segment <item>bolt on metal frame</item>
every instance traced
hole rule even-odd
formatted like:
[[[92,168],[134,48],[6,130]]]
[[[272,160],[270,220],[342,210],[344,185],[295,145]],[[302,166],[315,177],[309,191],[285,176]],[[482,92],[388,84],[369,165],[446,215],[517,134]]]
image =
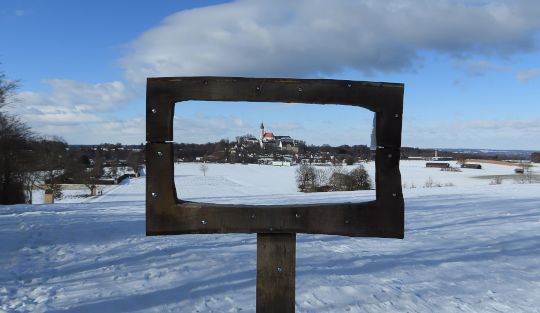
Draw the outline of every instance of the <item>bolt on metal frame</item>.
[[[147,79],[146,160],[146,235],[159,235],[227,233],[257,233],[257,312],[294,312],[295,233],[327,234],[360,237],[404,238],[404,205],[399,167],[401,140],[404,84],[340,80],[272,78],[210,77],[163,77]],[[304,103],[350,105],[364,108],[375,112],[376,154],[376,172],[375,176],[376,200],[362,203],[337,203],[274,205],[227,205],[185,201],[177,197],[173,171],[173,126],[174,108],[176,103],[191,100]]]

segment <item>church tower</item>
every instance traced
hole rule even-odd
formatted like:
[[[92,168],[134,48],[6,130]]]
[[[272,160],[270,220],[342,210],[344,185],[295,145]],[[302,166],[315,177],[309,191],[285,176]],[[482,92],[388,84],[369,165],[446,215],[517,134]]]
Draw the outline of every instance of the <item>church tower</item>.
[[[265,133],[264,129],[264,125],[261,121],[260,130],[261,128],[260,141],[259,139],[260,147],[263,148],[264,148],[263,138],[264,138]]]

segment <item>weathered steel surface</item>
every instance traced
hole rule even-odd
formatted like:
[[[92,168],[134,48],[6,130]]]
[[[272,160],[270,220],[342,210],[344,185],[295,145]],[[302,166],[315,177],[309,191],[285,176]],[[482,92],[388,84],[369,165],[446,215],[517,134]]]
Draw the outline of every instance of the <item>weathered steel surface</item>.
[[[404,207],[399,166],[401,139],[403,99],[403,85],[399,84],[333,80],[310,80],[275,78],[197,77],[180,77],[176,78],[149,78],[147,86],[147,187],[146,218],[148,235],[203,233],[312,233],[376,237],[403,238],[404,228]],[[377,141],[375,182],[376,188],[376,201],[361,203],[298,205],[224,205],[187,202],[177,198],[173,177],[173,157],[172,136],[174,109],[175,103],[187,100],[245,101],[260,102],[289,102],[350,105],[362,107],[376,112],[375,124]]]
[[[256,298],[256,307],[257,313],[295,313],[295,274],[296,234],[291,234],[258,234],[257,239],[257,275]]]

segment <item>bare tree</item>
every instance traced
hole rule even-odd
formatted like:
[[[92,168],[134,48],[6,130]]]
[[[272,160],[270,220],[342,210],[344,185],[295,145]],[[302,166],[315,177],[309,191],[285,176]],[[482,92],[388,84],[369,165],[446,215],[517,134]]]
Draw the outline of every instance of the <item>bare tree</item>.
[[[39,170],[45,191],[54,195],[54,199],[58,199],[62,197],[62,181],[64,178],[66,164],[69,162],[66,151],[67,143],[62,139],[58,137],[55,137],[50,139],[40,139],[33,143],[34,149],[38,156],[36,168]]]
[[[518,174],[514,179],[516,183],[523,184],[527,184],[534,183],[536,179],[532,169],[533,165],[531,164],[523,163],[519,165],[523,170],[523,174]]]
[[[496,176],[490,181],[490,185],[497,185],[502,184],[503,180],[503,177],[499,175],[497,176]]]
[[[34,188],[40,188],[41,178],[41,176],[39,172],[33,171],[30,170],[21,174],[22,175],[21,180],[23,183],[24,190],[26,195],[26,203],[28,204],[32,204],[33,202],[33,192]]]
[[[119,169],[118,170],[119,163],[118,159],[114,158],[110,163],[110,169],[109,173],[111,177],[115,179],[118,177]]]
[[[22,178],[22,173],[24,173],[24,165],[21,161],[22,154],[24,154],[27,144],[26,139],[29,134],[29,130],[24,125],[18,124],[17,119],[0,114],[0,204],[9,204],[24,203],[25,201]]]
[[[23,174],[25,170],[26,157],[29,150],[28,144],[32,137],[30,129],[21,120],[2,111],[2,108],[12,103],[13,93],[17,86],[17,83],[6,79],[4,74],[0,72],[0,204],[9,204],[24,203],[26,199],[25,194],[23,178]]]
[[[359,166],[353,169],[349,174],[351,177],[352,182],[351,186],[351,190],[367,190],[371,189],[372,185],[372,183],[368,173],[364,167],[363,165],[359,165]]]
[[[209,168],[208,168],[207,164],[203,163],[199,166],[200,171],[203,173],[203,176],[206,176],[206,172],[207,172]]]
[[[14,92],[17,88],[17,81],[9,80],[6,77],[4,73],[0,72],[0,109],[5,106],[11,103],[13,98],[12,96]]]
[[[371,189],[372,184],[369,175],[362,164],[358,166],[349,172],[342,167],[337,166],[333,168],[332,173],[329,178],[329,185],[332,186],[332,190],[337,191],[343,191],[366,190]]]
[[[332,173],[332,168],[331,170],[328,166],[323,168],[315,168],[315,176],[314,178],[316,189],[320,189],[322,187],[327,187],[329,184],[329,179]]]
[[[313,166],[306,164],[301,164],[296,170],[296,180],[297,186],[300,191],[307,192],[315,191],[316,187],[317,174],[315,169]]]
[[[103,165],[103,159],[98,155],[94,161],[93,167],[89,169],[85,169],[83,173],[81,173],[81,180],[85,186],[89,189],[90,196],[94,196],[97,189],[96,185],[98,184],[100,177],[104,174]]]
[[[135,174],[135,176],[138,176],[139,172],[139,170],[143,162],[143,160],[142,153],[137,151],[130,151],[127,158],[127,166],[131,168]]]
[[[429,178],[425,181],[424,186],[424,188],[431,188],[435,186],[435,183],[431,177],[427,177]]]

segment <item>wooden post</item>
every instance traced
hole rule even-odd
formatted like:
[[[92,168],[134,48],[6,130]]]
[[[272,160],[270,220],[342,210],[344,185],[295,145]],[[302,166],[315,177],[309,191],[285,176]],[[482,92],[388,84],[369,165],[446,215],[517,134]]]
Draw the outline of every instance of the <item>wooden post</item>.
[[[296,237],[295,233],[274,234],[264,233],[258,233],[257,238],[257,264],[256,297],[256,309],[257,313],[295,313],[295,281]]]

